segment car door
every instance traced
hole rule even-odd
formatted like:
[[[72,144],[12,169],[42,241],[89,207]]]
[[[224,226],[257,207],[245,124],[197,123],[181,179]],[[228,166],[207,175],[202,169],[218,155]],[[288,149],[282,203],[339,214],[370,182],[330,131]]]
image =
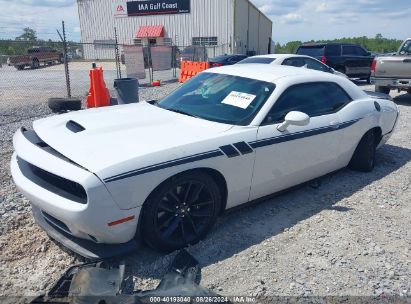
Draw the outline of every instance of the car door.
[[[256,152],[256,157],[250,199],[255,199],[288,188],[341,168],[341,164],[338,160],[339,156],[339,137],[343,131],[344,124],[339,121],[338,111],[352,100],[349,95],[334,82],[314,82],[310,83],[303,83],[291,86],[281,94],[258,130],[256,142],[249,143]],[[305,126],[289,126],[285,132],[280,132],[277,128],[284,120],[285,115],[292,111],[299,111],[310,115],[310,123]]]
[[[370,72],[370,66],[367,60],[364,56],[360,56],[359,51],[357,46],[353,45],[343,45],[343,55],[345,62],[345,75],[352,77],[363,77],[367,76]]]
[[[369,75],[371,72],[371,66],[373,59],[370,55],[366,50],[359,46],[355,46],[357,57],[361,62],[361,74]]]

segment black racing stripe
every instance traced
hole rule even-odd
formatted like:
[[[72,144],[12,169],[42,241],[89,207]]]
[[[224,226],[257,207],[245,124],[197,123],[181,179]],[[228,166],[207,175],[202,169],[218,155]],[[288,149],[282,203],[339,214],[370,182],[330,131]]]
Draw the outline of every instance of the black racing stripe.
[[[248,154],[253,152],[253,149],[245,142],[239,142],[234,144],[235,148],[239,151],[244,155],[244,154]]]
[[[225,154],[230,158],[236,157],[240,155],[240,153],[231,145],[221,146],[220,148],[224,153]]]
[[[360,120],[352,120],[354,121],[349,121],[342,123],[335,127],[333,126],[329,126],[321,128],[295,133],[283,135],[275,137],[265,139],[249,143],[250,146],[255,149],[280,143],[299,139],[304,138],[335,131],[343,129],[349,127]]]
[[[221,151],[217,150],[213,151],[207,152],[194,155],[161,163],[145,167],[135,170],[121,174],[105,179],[104,178],[104,182],[111,182],[120,180],[152,172],[172,167],[189,163],[202,160],[218,157],[224,155]]]

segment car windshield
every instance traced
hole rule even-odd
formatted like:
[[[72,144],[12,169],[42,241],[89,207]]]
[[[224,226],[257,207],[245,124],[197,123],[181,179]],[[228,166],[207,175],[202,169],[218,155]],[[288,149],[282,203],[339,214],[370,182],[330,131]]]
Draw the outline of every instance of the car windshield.
[[[251,58],[253,57],[249,58],[247,58],[239,62],[239,64],[249,64],[253,63],[264,64],[269,64],[273,62],[277,58],[258,57]]]
[[[319,57],[323,55],[324,55],[324,46],[303,46],[298,49],[297,54],[301,55],[305,55],[313,57]]]
[[[208,73],[201,73],[187,82],[175,91],[160,101],[158,102],[158,106],[171,111],[212,121],[236,125],[246,125],[250,124],[252,120],[269,97],[273,92],[275,88],[274,84],[258,80],[222,74]]]
[[[411,54],[411,40],[409,40],[405,42],[400,51],[400,54]]]

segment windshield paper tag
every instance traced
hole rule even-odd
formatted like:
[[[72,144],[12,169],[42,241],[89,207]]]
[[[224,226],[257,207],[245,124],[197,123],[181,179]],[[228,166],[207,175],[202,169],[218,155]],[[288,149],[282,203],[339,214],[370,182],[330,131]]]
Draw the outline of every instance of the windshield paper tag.
[[[230,105],[244,109],[247,109],[248,107],[256,97],[256,95],[255,95],[233,91],[221,102],[224,104]]]

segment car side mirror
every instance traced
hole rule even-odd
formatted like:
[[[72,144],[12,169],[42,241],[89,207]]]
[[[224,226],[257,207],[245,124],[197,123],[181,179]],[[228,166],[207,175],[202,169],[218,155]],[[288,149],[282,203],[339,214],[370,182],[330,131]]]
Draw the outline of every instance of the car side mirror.
[[[289,126],[291,125],[300,126],[304,126],[308,125],[310,121],[310,117],[306,114],[302,112],[296,111],[292,111],[287,114],[285,118],[285,121],[277,127],[278,131],[282,132],[286,131]]]
[[[335,73],[335,69],[331,67],[329,67],[329,72],[333,74]]]

